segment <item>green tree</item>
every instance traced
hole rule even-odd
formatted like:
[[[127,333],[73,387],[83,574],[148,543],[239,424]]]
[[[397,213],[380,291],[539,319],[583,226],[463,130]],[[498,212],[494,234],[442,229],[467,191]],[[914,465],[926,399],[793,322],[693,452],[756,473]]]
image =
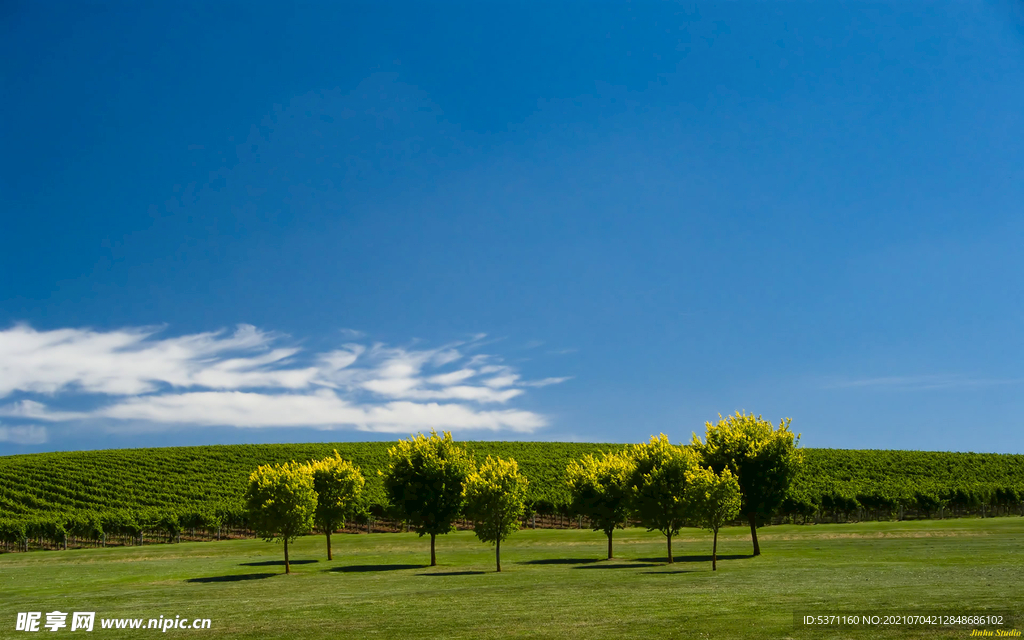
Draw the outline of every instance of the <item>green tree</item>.
[[[385,470],[381,471],[387,496],[401,518],[408,521],[420,536],[429,534],[431,538],[431,566],[436,566],[435,543],[437,534],[446,534],[452,530],[454,521],[462,512],[465,481],[473,470],[473,462],[466,450],[454,443],[448,431],[440,437],[432,429],[430,437],[418,434],[388,449],[389,459]]]
[[[629,452],[634,464],[630,482],[630,490],[633,512],[648,530],[659,530],[667,537],[668,562],[673,564],[672,547],[672,538],[686,522],[688,515],[688,506],[686,502],[687,472],[697,467],[697,456],[689,448],[671,444],[664,433],[657,437],[652,436],[650,442],[632,446]]]
[[[364,478],[358,467],[352,463],[341,458],[335,449],[334,456],[310,463],[310,467],[313,477],[314,489],[317,495],[317,504],[314,516],[314,521],[318,528],[326,534],[328,560],[333,560],[331,542],[331,533],[347,518],[354,516],[359,508],[361,495],[365,482]]]
[[[717,424],[706,423],[706,436],[704,442],[694,433],[692,447],[699,452],[705,466],[710,466],[718,473],[727,468],[737,477],[742,493],[741,513],[745,514],[750,525],[754,555],[760,555],[756,529],[760,521],[769,518],[785,499],[802,461],[802,451],[798,449],[800,436],[789,431],[790,418],[783,419],[776,430],[771,422],[759,417],[738,412],[735,416],[720,419]]]
[[[311,530],[317,502],[312,473],[308,465],[292,462],[282,465],[261,465],[250,475],[248,487],[244,496],[246,506],[250,513],[250,521],[258,533],[267,541],[282,539],[284,544],[285,573],[290,573],[288,542]]]
[[[594,531],[603,531],[607,537],[608,559],[613,558],[613,529],[624,527],[630,512],[630,482],[635,462],[625,453],[605,453],[598,457],[589,454],[577,461],[570,462],[566,469],[566,478],[571,498],[571,511],[589,518]]]
[[[687,472],[688,495],[687,500],[693,520],[701,527],[713,531],[712,569],[717,571],[717,538],[719,529],[726,523],[734,519],[739,513],[741,502],[741,493],[739,484],[728,468],[723,470],[719,475],[710,468],[699,467]]]
[[[465,510],[473,521],[476,535],[481,541],[495,544],[497,572],[501,572],[500,543],[520,528],[520,522],[526,510],[527,479],[519,474],[518,465],[515,460],[505,460],[488,456],[487,460],[467,478],[465,490]]]

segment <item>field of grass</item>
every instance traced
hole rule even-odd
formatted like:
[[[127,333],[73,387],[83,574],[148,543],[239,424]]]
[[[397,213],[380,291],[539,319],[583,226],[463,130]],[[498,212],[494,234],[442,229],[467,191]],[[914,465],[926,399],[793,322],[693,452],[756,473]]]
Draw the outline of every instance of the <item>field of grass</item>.
[[[749,529],[728,527],[720,536],[718,572],[710,571],[710,534],[686,529],[673,547],[678,563],[666,565],[664,537],[638,529],[616,532],[616,560],[601,560],[606,549],[604,535],[586,530],[524,530],[513,535],[502,547],[503,573],[495,573],[493,550],[466,531],[438,537],[438,567],[427,567],[429,540],[410,534],[335,535],[335,561],[327,562],[322,536],[305,536],[292,545],[293,574],[283,575],[281,545],[254,540],[0,554],[0,637],[22,637],[15,629],[16,612],[82,611],[97,612],[96,633],[105,638],[148,636],[158,632],[100,629],[99,618],[210,617],[211,630],[168,629],[168,636],[235,638],[600,638],[840,638],[969,637],[970,629],[905,628],[830,629],[794,627],[793,613],[950,613],[1004,610],[1024,614],[1024,517],[768,527],[760,531],[763,556],[750,558]]]

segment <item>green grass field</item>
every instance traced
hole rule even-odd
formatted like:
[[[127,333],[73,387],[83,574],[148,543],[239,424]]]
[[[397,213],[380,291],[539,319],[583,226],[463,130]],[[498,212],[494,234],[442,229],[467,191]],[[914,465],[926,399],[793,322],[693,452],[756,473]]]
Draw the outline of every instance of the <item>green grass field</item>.
[[[821,613],[951,613],[996,610],[1024,613],[1024,518],[1005,518],[768,527],[760,530],[763,556],[750,558],[749,530],[731,527],[721,534],[719,571],[711,573],[709,533],[686,529],[673,547],[678,563],[666,566],[664,537],[638,529],[616,532],[616,560],[602,560],[606,545],[602,534],[584,530],[524,530],[513,535],[502,547],[503,573],[495,574],[493,548],[478,542],[470,531],[438,537],[438,567],[427,567],[429,540],[410,534],[337,535],[334,540],[335,561],[327,562],[322,536],[305,536],[292,545],[293,574],[283,575],[281,544],[253,540],[7,554],[0,556],[0,637],[25,637],[14,629],[18,611],[73,611],[96,611],[96,635],[110,638],[152,636],[160,631],[100,629],[99,618],[210,617],[211,630],[170,629],[165,636],[252,638],[636,638],[836,638],[969,637],[970,628],[795,628],[794,610]]]

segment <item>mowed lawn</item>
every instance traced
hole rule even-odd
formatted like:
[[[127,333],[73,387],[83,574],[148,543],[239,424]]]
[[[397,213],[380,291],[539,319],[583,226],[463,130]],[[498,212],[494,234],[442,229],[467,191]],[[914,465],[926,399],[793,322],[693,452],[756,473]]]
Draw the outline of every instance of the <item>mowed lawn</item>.
[[[770,527],[759,530],[763,555],[752,559],[748,530],[730,527],[721,534],[719,571],[710,571],[710,534],[686,529],[674,545],[677,563],[666,565],[664,536],[635,529],[616,532],[616,559],[606,562],[604,535],[586,530],[523,530],[503,544],[503,574],[494,573],[493,547],[479,543],[470,531],[438,537],[438,567],[428,567],[429,539],[409,534],[335,535],[335,561],[327,562],[322,536],[305,536],[292,545],[293,575],[283,576],[281,545],[257,540],[171,544],[0,555],[0,637],[25,637],[14,629],[18,611],[95,611],[98,618],[198,617],[212,619],[211,630],[168,629],[166,636],[253,638],[632,638],[804,638],[969,637],[969,629],[903,628],[830,629],[794,627],[793,611],[852,613],[1024,611],[1024,517],[912,522]],[[158,630],[100,630],[98,620],[94,634],[106,638],[153,636]]]

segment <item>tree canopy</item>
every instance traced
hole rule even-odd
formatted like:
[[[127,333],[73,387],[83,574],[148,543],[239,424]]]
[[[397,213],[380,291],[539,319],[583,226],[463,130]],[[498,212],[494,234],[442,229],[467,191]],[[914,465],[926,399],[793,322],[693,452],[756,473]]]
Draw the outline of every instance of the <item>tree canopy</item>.
[[[737,479],[742,493],[741,513],[746,514],[751,530],[754,556],[760,554],[756,527],[782,505],[802,461],[802,452],[798,449],[800,436],[788,430],[791,420],[787,418],[781,421],[777,430],[769,420],[738,412],[735,416],[720,418],[717,424],[706,423],[706,434],[704,442],[694,433],[692,447],[700,454],[703,464],[712,467],[718,474],[727,467]]]
[[[266,540],[282,539],[284,543],[285,573],[290,573],[288,542],[311,530],[317,502],[312,473],[308,465],[292,462],[281,465],[261,465],[250,476],[244,499],[250,514],[250,521],[258,533]]]
[[[357,466],[341,458],[336,449],[333,456],[310,463],[314,487],[317,497],[317,505],[314,514],[314,523],[326,536],[328,560],[333,560],[331,541],[331,534],[344,520],[353,516],[358,512],[365,479]]]
[[[431,535],[431,566],[436,566],[435,541],[437,534],[445,534],[452,530],[454,521],[462,513],[465,483],[473,468],[472,458],[465,449],[455,444],[449,431],[440,436],[432,429],[430,437],[418,434],[388,449],[389,458],[385,469],[381,471],[387,496],[401,518],[407,520],[420,536]]]
[[[729,469],[724,469],[720,475],[710,468],[699,467],[687,472],[688,492],[687,501],[694,524],[713,532],[712,568],[717,571],[717,537],[719,529],[725,524],[735,518],[739,512],[741,503],[741,492],[738,482]]]
[[[517,462],[489,456],[478,470],[469,475],[465,489],[465,511],[473,519],[475,535],[482,541],[495,544],[497,572],[501,572],[500,546],[502,541],[520,528],[520,522],[526,510],[525,504],[528,482],[524,476],[520,475]]]
[[[630,482],[630,490],[633,512],[648,530],[659,530],[667,537],[668,562],[673,564],[672,549],[672,538],[686,522],[689,514],[686,502],[687,472],[697,467],[697,456],[689,448],[671,444],[664,433],[657,437],[652,436],[650,442],[632,446],[629,452],[634,464]]]
[[[634,460],[624,452],[614,453],[605,453],[597,457],[588,454],[579,460],[570,462],[566,469],[566,479],[571,499],[570,510],[589,519],[595,531],[603,531],[607,537],[609,559],[613,558],[612,539],[614,529],[624,527],[631,510],[630,482],[634,466]]]

